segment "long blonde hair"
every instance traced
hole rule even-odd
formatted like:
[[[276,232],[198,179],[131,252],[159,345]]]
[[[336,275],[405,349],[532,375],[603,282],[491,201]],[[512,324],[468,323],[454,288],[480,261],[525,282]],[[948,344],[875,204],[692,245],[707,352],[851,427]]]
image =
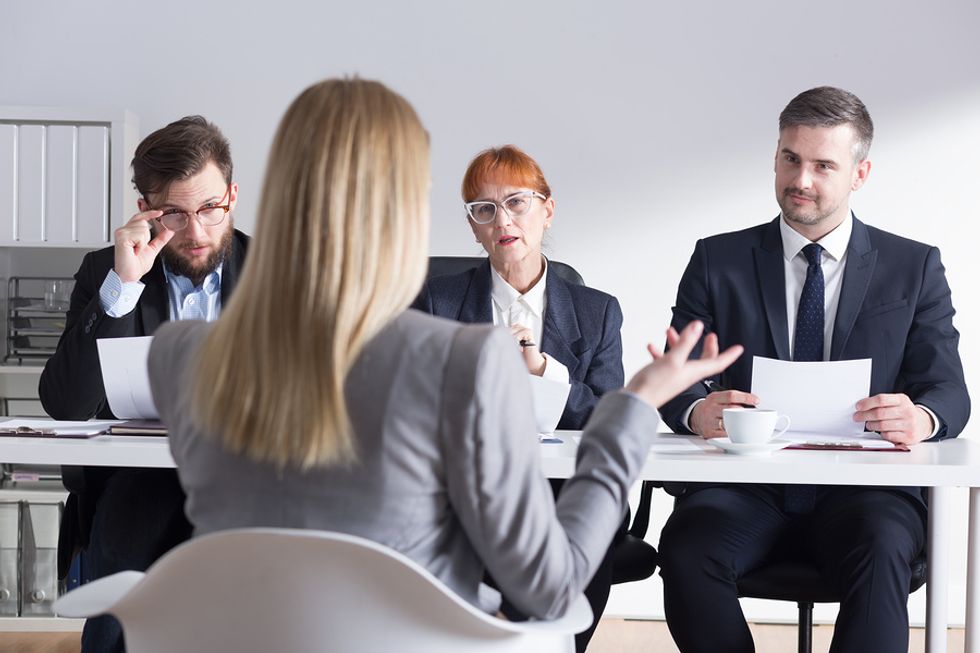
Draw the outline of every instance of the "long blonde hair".
[[[294,100],[279,125],[269,156],[255,234],[243,273],[234,295],[201,347],[194,389],[193,412],[204,432],[216,434],[225,448],[256,460],[302,467],[350,462],[357,457],[345,403],[344,384],[349,369],[368,340],[408,306],[420,288],[425,275],[428,238],[429,138],[408,101],[378,82],[356,79],[329,79],[309,87]]]

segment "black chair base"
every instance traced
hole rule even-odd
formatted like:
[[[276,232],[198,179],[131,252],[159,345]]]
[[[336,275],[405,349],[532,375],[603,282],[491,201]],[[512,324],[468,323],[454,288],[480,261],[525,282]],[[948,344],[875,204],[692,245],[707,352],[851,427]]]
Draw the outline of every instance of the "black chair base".
[[[763,566],[745,575],[737,581],[737,589],[739,597],[792,601],[796,602],[799,610],[798,633],[798,653],[812,653],[812,641],[813,607],[815,603],[834,603],[840,601],[840,596],[821,576],[813,565],[801,560],[781,560]],[[924,551],[912,562],[911,571],[910,593],[916,591],[925,583],[927,565]]]

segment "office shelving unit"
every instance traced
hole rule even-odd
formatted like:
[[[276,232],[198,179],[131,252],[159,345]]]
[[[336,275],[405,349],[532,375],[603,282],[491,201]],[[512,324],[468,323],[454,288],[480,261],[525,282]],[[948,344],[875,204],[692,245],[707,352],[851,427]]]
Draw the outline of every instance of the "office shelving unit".
[[[68,278],[52,277],[20,277],[16,276],[9,279],[7,297],[7,332],[5,361],[19,364],[30,363],[43,364],[54,352],[65,325],[65,314],[67,304],[53,308],[45,305],[44,288],[46,283],[52,281],[62,281],[70,284],[72,280]]]

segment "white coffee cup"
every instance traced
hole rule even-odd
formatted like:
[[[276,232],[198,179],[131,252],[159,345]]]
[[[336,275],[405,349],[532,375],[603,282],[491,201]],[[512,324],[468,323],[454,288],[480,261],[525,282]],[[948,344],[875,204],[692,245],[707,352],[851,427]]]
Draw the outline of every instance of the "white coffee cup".
[[[725,429],[732,443],[750,444],[765,443],[785,433],[790,425],[790,418],[786,415],[780,415],[774,410],[751,408],[728,408],[722,410]],[[777,424],[781,420],[785,420],[785,426],[775,433]]]

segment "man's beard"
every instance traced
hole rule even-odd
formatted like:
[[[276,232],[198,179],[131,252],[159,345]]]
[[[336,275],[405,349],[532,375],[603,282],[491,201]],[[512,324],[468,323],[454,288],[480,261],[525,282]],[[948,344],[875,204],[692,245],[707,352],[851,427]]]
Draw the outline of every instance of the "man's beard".
[[[224,233],[218,247],[211,251],[203,263],[197,264],[193,263],[168,244],[163,250],[161,255],[171,273],[189,278],[197,287],[204,279],[218,268],[231,252],[233,232],[233,225],[229,225],[228,229]],[[182,248],[186,248],[194,243],[183,243]]]

